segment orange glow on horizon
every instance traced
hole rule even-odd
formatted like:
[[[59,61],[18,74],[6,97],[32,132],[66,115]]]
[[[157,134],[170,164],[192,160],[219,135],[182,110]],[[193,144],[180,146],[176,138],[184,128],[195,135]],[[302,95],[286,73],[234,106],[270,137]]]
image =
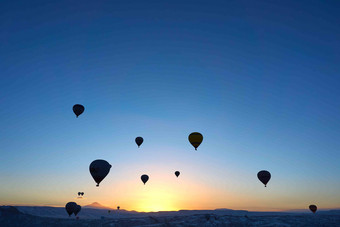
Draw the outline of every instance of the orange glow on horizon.
[[[301,192],[298,198],[291,194],[287,193],[282,195],[278,189],[282,187],[279,183],[273,182],[269,187],[265,188],[254,178],[254,182],[240,181],[237,185],[232,183],[238,179],[231,173],[225,175],[222,182],[217,175],[221,173],[216,170],[215,174],[209,174],[205,172],[197,174],[196,169],[189,164],[185,163],[181,169],[181,175],[177,178],[174,173],[173,164],[164,163],[164,165],[145,165],[137,167],[144,170],[137,174],[134,170],[130,170],[129,167],[119,166],[114,168],[121,171],[113,171],[109,177],[103,181],[100,187],[96,187],[92,179],[88,176],[84,176],[84,180],[80,179],[73,184],[76,185],[82,185],[82,188],[85,192],[85,196],[81,199],[76,196],[78,189],[70,191],[68,183],[63,186],[61,190],[53,193],[46,193],[45,187],[40,188],[22,196],[25,192],[21,192],[20,197],[13,198],[9,197],[2,201],[3,205],[13,204],[15,198],[17,205],[38,206],[49,206],[64,207],[67,202],[73,201],[84,207],[85,206],[97,202],[108,209],[116,210],[119,205],[121,210],[144,212],[171,211],[186,210],[205,210],[226,209],[256,211],[283,211],[295,209],[307,209],[309,204],[303,203],[310,197],[304,196],[304,192]],[[319,209],[335,209],[339,208],[330,203],[335,199],[331,197],[327,200],[323,200],[322,203],[317,201]],[[140,175],[144,173],[149,174],[150,180],[144,185],[140,179]]]
[[[164,179],[164,174],[154,175],[145,185],[141,182],[133,180],[125,181],[120,184],[115,186],[115,192],[110,191],[107,192],[116,195],[117,198],[112,199],[115,203],[113,206],[110,198],[109,202],[106,198],[97,201],[107,207],[114,207],[115,210],[118,205],[122,208],[121,209],[138,211],[139,212],[175,211],[182,210],[209,209],[216,209],[215,204],[211,203],[213,197],[220,196],[222,197],[222,192],[218,191],[211,186],[190,180],[190,176],[186,176],[181,178],[176,178],[172,175]],[[224,191],[223,200],[233,200],[231,196],[228,196]]]

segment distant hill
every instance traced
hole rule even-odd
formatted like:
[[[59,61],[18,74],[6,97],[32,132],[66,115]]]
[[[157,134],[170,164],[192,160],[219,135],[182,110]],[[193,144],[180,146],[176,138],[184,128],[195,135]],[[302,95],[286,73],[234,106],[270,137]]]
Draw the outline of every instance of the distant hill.
[[[319,209],[318,208],[317,213],[320,213],[325,214],[323,213],[332,214],[336,214],[340,213],[340,209],[337,208],[332,210],[330,209]],[[296,213],[306,213],[310,214],[312,212],[308,209],[293,209],[295,210],[291,209],[293,210],[285,210],[280,212]]]
[[[112,210],[112,208],[106,207],[97,202],[95,202],[93,203],[85,206],[82,208],[86,208],[99,209]]]
[[[305,217],[322,216],[340,216],[340,210],[317,211],[316,214],[309,212],[305,213],[283,212],[258,212],[242,210],[221,209],[211,210],[189,210],[171,211],[149,212],[144,212],[128,211],[123,209],[119,210],[106,207],[98,203],[93,203],[83,207],[78,215],[79,219],[96,219],[107,218],[111,219],[118,218],[141,218],[150,217],[154,218],[177,217],[182,217],[200,215],[204,218],[208,215],[213,216],[224,216],[241,217],[245,218],[258,217],[271,216],[280,217],[294,216],[301,215]],[[33,206],[17,206],[13,207],[7,206],[0,206],[0,220],[2,216],[4,218],[11,216],[30,215],[42,217],[70,219],[64,207]],[[13,226],[11,225],[5,225],[0,222],[0,226]],[[72,214],[71,219],[76,217]],[[22,225],[25,226],[33,226],[31,225]]]
[[[9,206],[0,206],[0,226],[13,227],[32,227],[47,226],[51,227],[98,226],[193,226],[339,226],[340,220],[340,215],[339,210],[322,211],[319,213],[300,214],[276,212],[252,212],[231,210],[227,209],[209,210],[188,210],[180,211],[140,213],[127,211],[123,212],[115,210],[109,211],[102,209],[87,208],[82,210],[76,218],[73,214],[70,218],[64,207],[39,207],[19,206],[15,207]],[[104,207],[95,203],[95,206]]]
[[[19,214],[22,214],[18,209],[12,206],[0,206],[0,212],[1,216],[7,217],[8,216],[15,216]]]

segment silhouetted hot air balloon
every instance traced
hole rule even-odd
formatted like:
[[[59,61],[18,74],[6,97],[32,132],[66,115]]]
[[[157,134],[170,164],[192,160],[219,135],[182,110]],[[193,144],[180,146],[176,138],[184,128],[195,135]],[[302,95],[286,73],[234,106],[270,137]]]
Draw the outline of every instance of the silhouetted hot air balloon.
[[[317,206],[315,205],[310,205],[309,208],[314,214],[317,210]]]
[[[84,193],[84,192],[82,192],[81,194],[83,197]]]
[[[175,172],[176,177],[178,177],[180,174],[180,172],[178,171]]]
[[[83,113],[85,109],[83,105],[79,104],[75,104],[73,107],[73,111],[78,119],[78,116],[82,114]]]
[[[72,214],[72,212],[73,214],[77,205],[75,202],[68,202],[65,207],[66,210],[70,217]]]
[[[117,206],[117,210],[121,209],[120,208],[120,206]]]
[[[79,205],[77,205],[74,210],[75,217],[76,215],[77,217],[77,215],[81,210],[81,206]]]
[[[266,185],[269,181],[271,179],[271,175],[268,171],[264,170],[263,170],[259,172],[258,172],[257,176],[258,178],[265,186],[266,188]]]
[[[135,140],[135,141],[138,146],[139,148],[140,146],[143,142],[143,138],[141,137],[137,137]]]
[[[78,196],[82,195],[81,194],[81,192],[78,192]]]
[[[97,184],[96,186],[98,187],[100,182],[107,176],[109,172],[111,167],[112,167],[107,161],[103,160],[96,160],[92,162],[89,167],[90,172],[94,180]]]
[[[192,144],[192,147],[193,145],[196,151],[198,147],[202,142],[203,140],[203,138],[202,134],[201,134],[197,132],[194,132],[190,134],[188,138],[190,143]]]
[[[144,175],[141,176],[141,179],[144,184],[148,181],[149,177],[149,176],[144,174]]]

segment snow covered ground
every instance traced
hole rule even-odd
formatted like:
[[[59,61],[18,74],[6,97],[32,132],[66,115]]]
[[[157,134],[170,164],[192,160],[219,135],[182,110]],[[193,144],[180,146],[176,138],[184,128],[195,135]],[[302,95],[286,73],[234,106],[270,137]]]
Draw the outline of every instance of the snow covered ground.
[[[275,212],[255,212],[228,210],[227,209],[217,210],[193,211],[163,212],[142,213],[125,211],[115,211],[109,214],[106,210],[83,208],[77,221],[73,215],[70,219],[63,208],[49,207],[0,207],[0,226],[18,226],[22,227],[45,226],[328,226],[340,226],[340,211],[321,211],[315,215],[307,213],[303,214]]]

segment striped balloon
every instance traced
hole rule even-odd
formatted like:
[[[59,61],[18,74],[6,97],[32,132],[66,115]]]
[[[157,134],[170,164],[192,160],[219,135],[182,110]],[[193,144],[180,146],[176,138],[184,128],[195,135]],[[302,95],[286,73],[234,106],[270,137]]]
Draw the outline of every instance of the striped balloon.
[[[201,134],[197,132],[194,132],[190,134],[188,138],[190,143],[192,144],[192,147],[193,145],[196,151],[198,147],[202,142],[203,140],[203,138],[202,134]]]

